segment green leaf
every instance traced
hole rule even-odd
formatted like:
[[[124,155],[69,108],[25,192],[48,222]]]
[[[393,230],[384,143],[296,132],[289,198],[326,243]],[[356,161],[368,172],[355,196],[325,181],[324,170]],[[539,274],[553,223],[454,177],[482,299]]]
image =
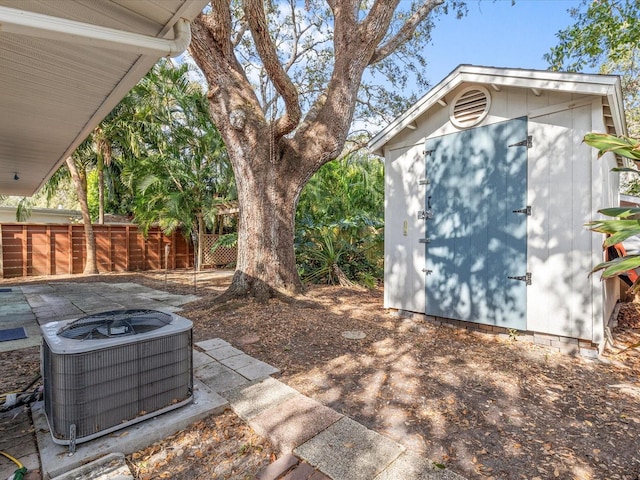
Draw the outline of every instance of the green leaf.
[[[598,264],[592,271],[592,273],[603,269],[602,278],[610,278],[640,267],[640,255],[629,255],[627,256]]]
[[[623,219],[633,215],[640,215],[640,207],[610,207],[612,208],[607,208],[599,210],[599,213],[603,213],[601,214],[612,217],[617,217]]]
[[[636,169],[637,168],[625,167],[618,167],[610,169],[612,172],[625,173],[630,173],[639,174],[640,176],[640,170]]]
[[[640,229],[634,229],[628,230],[619,231],[615,233],[606,239],[603,244],[604,247],[609,247],[622,242],[627,239],[631,237],[636,235],[640,235]]]
[[[635,160],[640,160],[640,142],[636,140],[626,137],[619,137],[614,135],[598,133],[587,133],[584,138],[584,142],[593,147],[599,150],[598,157],[600,157],[609,152],[628,158]]]

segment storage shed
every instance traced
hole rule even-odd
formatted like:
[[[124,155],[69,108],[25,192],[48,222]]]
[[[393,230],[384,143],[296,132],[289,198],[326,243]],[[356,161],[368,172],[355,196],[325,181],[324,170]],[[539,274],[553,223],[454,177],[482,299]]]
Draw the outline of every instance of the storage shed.
[[[602,238],[585,228],[586,223],[599,217],[598,209],[619,204],[619,175],[610,171],[619,160],[610,154],[598,160],[596,151],[582,143],[583,136],[590,131],[626,134],[619,77],[461,65],[415,104],[370,141],[370,150],[385,157],[385,308],[427,314],[427,318],[485,330],[532,336],[536,342],[576,349],[600,344],[620,293],[618,281],[600,281],[600,274],[588,275],[594,266],[603,261]]]

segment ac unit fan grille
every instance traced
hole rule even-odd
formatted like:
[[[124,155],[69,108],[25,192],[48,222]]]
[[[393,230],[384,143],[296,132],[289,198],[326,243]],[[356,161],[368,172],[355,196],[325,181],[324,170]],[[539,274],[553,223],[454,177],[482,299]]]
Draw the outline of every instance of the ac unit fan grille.
[[[90,340],[110,338],[125,335],[135,335],[150,332],[163,327],[171,323],[172,319],[171,315],[159,311],[143,309],[128,309],[126,310],[116,310],[85,316],[67,325],[59,330],[57,334],[65,338],[80,340]]]

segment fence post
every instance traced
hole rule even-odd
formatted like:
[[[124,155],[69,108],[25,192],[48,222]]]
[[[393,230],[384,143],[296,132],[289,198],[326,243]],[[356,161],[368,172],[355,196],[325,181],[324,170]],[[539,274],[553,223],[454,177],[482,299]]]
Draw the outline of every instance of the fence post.
[[[51,237],[51,226],[47,225],[45,229],[45,236],[47,244],[48,249],[47,264],[48,262],[47,268],[48,274],[51,275],[55,274],[54,267],[55,264],[53,256],[54,254],[54,250],[52,246]]]
[[[172,250],[171,251],[171,263],[172,269],[176,269],[176,252],[177,248],[176,237],[176,232],[175,229],[172,233],[171,242],[173,246]]]
[[[68,274],[73,274],[73,225],[69,223],[68,228]]]
[[[22,240],[21,238],[22,245],[22,276],[27,278],[28,274],[28,243],[27,239],[28,233],[27,225],[22,225]]]
[[[128,273],[130,270],[130,226],[126,224],[125,231],[126,238],[125,242],[126,256],[125,265],[125,269]]]
[[[3,239],[4,241],[2,234],[2,226],[0,223],[0,279],[4,279],[4,266],[3,259],[4,255],[3,250]]]

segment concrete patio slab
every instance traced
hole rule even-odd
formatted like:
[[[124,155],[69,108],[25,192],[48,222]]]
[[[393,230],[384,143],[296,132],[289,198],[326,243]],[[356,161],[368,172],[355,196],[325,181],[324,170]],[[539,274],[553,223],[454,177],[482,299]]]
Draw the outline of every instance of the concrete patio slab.
[[[54,478],[51,480],[135,480],[130,470],[126,463],[124,454],[120,453],[113,453],[105,456],[94,461],[79,467]]]
[[[219,338],[215,338],[196,343],[196,346],[204,351],[213,350],[221,347],[230,345],[229,343]]]
[[[215,362],[213,358],[209,356],[204,353],[194,349],[193,352],[193,365],[194,369],[200,366],[208,364]]]
[[[404,447],[350,419],[345,417],[339,420],[328,428],[305,443],[294,449],[294,453],[332,478],[343,480],[371,480],[390,465],[404,451]]]
[[[235,369],[241,368],[256,362],[258,360],[246,354],[242,353],[241,354],[231,357],[219,360],[221,364],[222,364],[230,368]]]
[[[86,463],[102,457],[110,453],[119,453],[130,454],[166,437],[170,436],[192,424],[212,414],[220,413],[229,405],[226,400],[202,383],[196,380],[194,384],[194,401],[188,405],[166,413],[154,418],[84,443],[78,444],[75,454],[69,457],[68,446],[54,444],[44,412],[44,402],[37,402],[32,407],[32,414],[40,455],[43,478],[52,478],[74,469]]]
[[[280,372],[278,368],[272,366],[266,363],[257,360],[247,365],[236,370],[239,374],[252,381],[262,380],[263,379]]]
[[[234,357],[242,354],[243,352],[228,344],[214,349],[206,349],[205,352],[213,358],[219,361],[232,357]]]

